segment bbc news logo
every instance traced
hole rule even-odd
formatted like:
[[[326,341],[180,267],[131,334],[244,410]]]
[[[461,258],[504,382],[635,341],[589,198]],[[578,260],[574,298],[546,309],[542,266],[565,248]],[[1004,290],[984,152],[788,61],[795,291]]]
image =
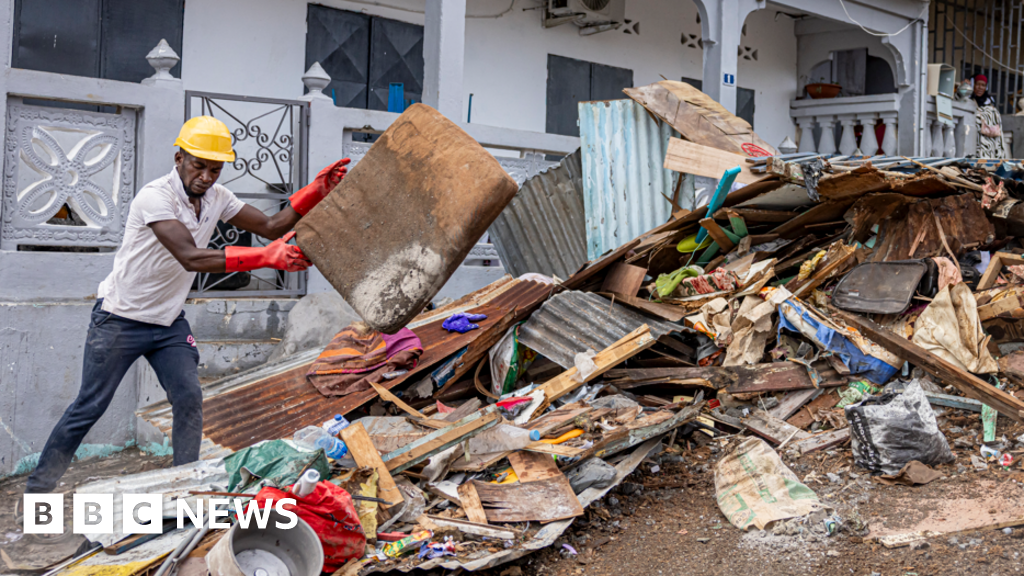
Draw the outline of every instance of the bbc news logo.
[[[252,522],[258,529],[266,529],[273,509],[281,516],[275,523],[277,529],[290,529],[297,525],[298,516],[284,506],[297,504],[293,498],[263,500],[262,506],[243,498],[211,498],[206,500],[198,499],[191,504],[183,499],[176,500],[177,529],[183,529],[188,524],[201,528],[207,519],[211,529],[227,529],[232,526],[227,519],[231,513],[228,507],[233,505],[240,527],[247,530]],[[163,532],[164,514],[164,496],[160,494],[126,494],[120,494],[123,512],[118,532],[126,534],[159,534]],[[76,534],[114,534],[115,506],[113,494],[81,494],[75,493],[72,504],[72,531]],[[64,534],[64,494],[39,494],[25,493],[23,499],[24,508],[23,530],[24,534]]]

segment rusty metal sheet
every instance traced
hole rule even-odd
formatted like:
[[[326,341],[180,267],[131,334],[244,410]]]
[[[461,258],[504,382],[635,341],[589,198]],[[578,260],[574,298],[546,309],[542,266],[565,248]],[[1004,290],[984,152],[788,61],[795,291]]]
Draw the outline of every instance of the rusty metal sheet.
[[[540,307],[520,329],[519,341],[566,369],[573,367],[575,354],[591,349],[601,351],[642,325],[647,324],[655,338],[674,332],[691,331],[682,325],[647,316],[615,303],[597,294],[588,292],[566,291],[553,297]]]
[[[542,171],[524,182],[516,195],[489,228],[489,236],[506,270],[515,276],[532,272],[566,279],[574,273],[587,261],[585,220],[581,168],[580,151],[567,156],[557,165]]]
[[[464,131],[428,105],[414,104],[392,123],[343,181],[295,226],[299,247],[371,328],[387,333],[396,333],[429,303],[515,194],[518,186],[492,155]]]
[[[270,367],[262,367],[207,385],[204,389],[204,453],[216,453],[216,447],[239,450],[260,441],[288,437],[302,427],[324,421],[338,413],[347,414],[376,397],[376,392],[372,390],[336,397],[325,397],[306,381],[305,375],[319,351],[307,352],[308,362],[296,361],[294,357]],[[479,339],[489,336],[494,329],[507,325],[509,315],[514,309],[517,315],[526,315],[551,294],[552,285],[514,280],[511,286],[500,292],[482,289],[493,296],[469,310],[473,313],[487,314],[488,319],[478,322],[481,328],[462,334],[446,331],[441,327],[444,317],[438,317],[426,324],[419,324],[414,320],[412,329],[421,340],[425,349],[415,369],[400,377],[381,383],[390,390],[425,372],[446,358]],[[172,419],[170,405],[166,401],[140,410],[139,415],[167,434],[171,432]],[[213,443],[206,447],[205,439]]]

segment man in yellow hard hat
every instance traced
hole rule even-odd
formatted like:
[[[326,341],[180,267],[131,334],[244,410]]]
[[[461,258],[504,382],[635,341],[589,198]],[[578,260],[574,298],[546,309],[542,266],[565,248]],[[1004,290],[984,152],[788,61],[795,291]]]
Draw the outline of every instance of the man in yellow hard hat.
[[[140,357],[145,357],[154,370],[172,405],[174,465],[197,461],[202,435],[202,395],[197,371],[199,356],[183,307],[196,273],[229,273],[265,268],[290,271],[305,270],[310,264],[298,247],[287,243],[294,235],[293,226],[335,187],[347,171],[348,158],[340,160],[322,170],[312,182],[291,196],[289,206],[271,217],[239,200],[229,189],[216,184],[224,163],[235,161],[230,131],[221,121],[203,115],[186,121],[176,141],[175,165],[170,173],[144,186],[132,201],[122,240],[111,274],[100,284],[85,345],[82,384],[78,396],[53,429],[27,485],[26,492],[52,492],[86,434],[105,411],[128,368]],[[206,249],[219,221],[275,241],[264,247],[227,247],[223,250]]]

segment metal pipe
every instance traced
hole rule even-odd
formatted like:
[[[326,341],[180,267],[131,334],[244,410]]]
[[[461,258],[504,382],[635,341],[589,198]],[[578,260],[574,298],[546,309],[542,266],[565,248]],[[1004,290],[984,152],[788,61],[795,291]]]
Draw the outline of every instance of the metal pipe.
[[[99,552],[103,548],[102,544],[96,544],[96,546],[88,550],[77,557],[73,557],[44,573],[42,576],[53,576],[66,568],[75,564]]]
[[[191,540],[201,529],[193,528],[178,544],[161,565],[155,576],[163,576],[174,563],[174,559],[188,546]]]

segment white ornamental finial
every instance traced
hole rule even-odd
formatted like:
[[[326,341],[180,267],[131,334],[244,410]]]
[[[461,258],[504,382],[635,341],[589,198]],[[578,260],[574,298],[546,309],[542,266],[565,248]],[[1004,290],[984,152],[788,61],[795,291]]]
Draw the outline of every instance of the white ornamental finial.
[[[146,58],[150,65],[155,69],[156,73],[141,83],[149,85],[164,82],[172,82],[177,83],[181,81],[173,77],[170,73],[170,69],[174,67],[180,61],[180,57],[176,53],[170,46],[165,39],[161,39],[161,41],[147,54]]]
[[[301,78],[308,91],[308,93],[299,98],[302,100],[311,101],[314,99],[333,100],[322,92],[331,82],[331,78],[322,67],[319,62],[314,62]]]

